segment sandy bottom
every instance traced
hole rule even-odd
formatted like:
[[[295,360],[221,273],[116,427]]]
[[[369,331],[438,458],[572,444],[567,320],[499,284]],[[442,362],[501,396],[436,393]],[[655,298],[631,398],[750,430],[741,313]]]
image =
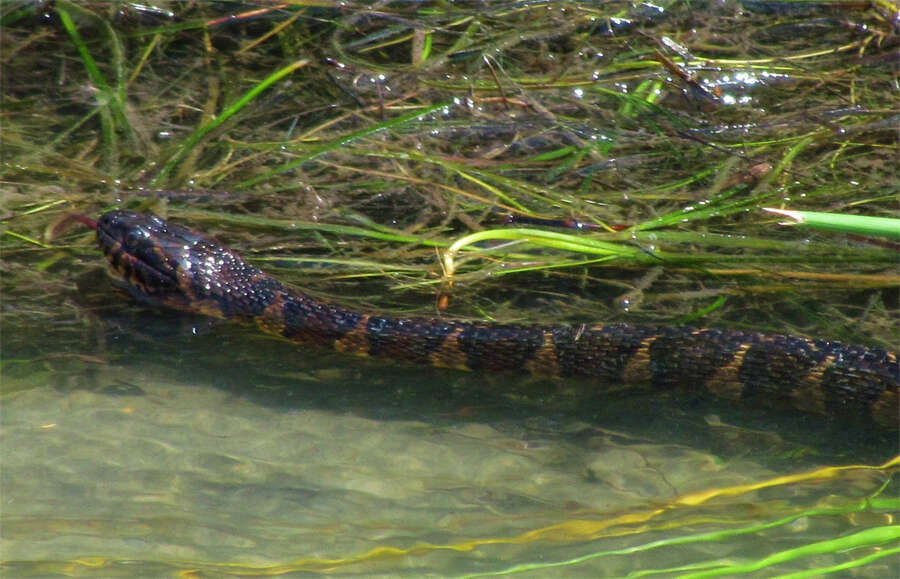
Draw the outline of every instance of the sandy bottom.
[[[535,564],[526,577],[626,576],[630,573],[726,560],[759,559],[786,548],[830,539],[883,523],[889,519],[853,520],[848,517],[802,517],[768,531],[748,532],[729,539],[653,545],[698,534],[746,528],[834,502],[843,504],[875,492],[888,476],[882,471],[859,471],[832,480],[770,486],[762,490],[698,499],[691,493],[758,483],[793,471],[775,472],[746,456],[722,457],[663,440],[649,440],[572,419],[539,420],[524,417],[485,421],[452,417],[441,422],[361,417],[356,412],[269,406],[209,385],[173,380],[174,371],[150,366],[140,370],[111,367],[103,372],[103,383],[130,385],[124,392],[61,390],[47,386],[9,389],[3,401],[0,452],[2,495],[2,556],[8,575],[169,576],[180,571],[199,577],[264,573],[305,576],[306,572],[326,571],[339,576],[455,576]],[[781,573],[840,563],[849,557],[833,553],[795,561],[777,569]],[[896,557],[887,557],[864,568],[861,576],[897,576]],[[625,548],[628,552],[573,559]]]

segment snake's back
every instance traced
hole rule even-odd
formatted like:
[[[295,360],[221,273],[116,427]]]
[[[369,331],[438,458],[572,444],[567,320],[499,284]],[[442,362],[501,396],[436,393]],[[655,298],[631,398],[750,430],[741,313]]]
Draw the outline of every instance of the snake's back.
[[[900,428],[900,370],[895,353],[879,349],[791,336],[704,328],[643,326],[626,324],[542,325],[508,325],[421,318],[397,318],[356,311],[315,299],[286,285],[250,264],[218,242],[188,228],[166,222],[153,215],[116,211],[104,214],[98,222],[98,239],[113,271],[139,298],[175,308],[213,316],[255,322],[264,330],[299,343],[325,346],[349,353],[414,363],[476,371],[525,372],[538,375],[589,379],[605,385],[632,384],[668,390],[677,388],[766,407],[787,407],[808,413],[874,423],[892,429]]]

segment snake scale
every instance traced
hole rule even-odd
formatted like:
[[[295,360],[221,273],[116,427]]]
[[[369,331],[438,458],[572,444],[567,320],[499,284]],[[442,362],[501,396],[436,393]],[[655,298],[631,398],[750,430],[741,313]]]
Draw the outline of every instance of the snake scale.
[[[537,375],[588,379],[588,383],[649,385],[654,388],[682,390],[766,407],[788,408],[841,420],[862,421],[890,429],[900,429],[900,372],[896,353],[879,349],[792,336],[706,328],[660,327],[624,324],[546,325],[513,325],[411,317],[398,318],[361,312],[312,298],[256,268],[217,241],[181,225],[167,222],[154,215],[114,211],[103,214],[97,222],[97,238],[115,276],[123,280],[130,292],[144,301],[210,316],[258,323],[261,329],[299,343],[323,345],[347,353],[462,370],[524,372]]]

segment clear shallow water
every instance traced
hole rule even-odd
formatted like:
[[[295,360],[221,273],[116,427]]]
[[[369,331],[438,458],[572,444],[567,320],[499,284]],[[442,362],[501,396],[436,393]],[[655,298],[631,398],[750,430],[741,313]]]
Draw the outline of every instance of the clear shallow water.
[[[890,477],[882,470],[855,470],[753,490],[740,488],[830,464],[874,463],[891,458],[895,446],[878,439],[830,450],[794,439],[785,420],[737,427],[702,405],[655,404],[655,397],[598,400],[535,404],[486,392],[518,390],[553,400],[546,384],[367,363],[282,343],[233,326],[186,322],[164,313],[131,316],[110,324],[96,356],[111,363],[83,362],[38,373],[14,367],[4,374],[0,454],[2,493],[2,550],[7,576],[209,576],[270,574],[296,576],[325,571],[338,576],[456,576],[538,564],[526,577],[625,576],[645,570],[761,559],[784,550],[890,525],[897,513],[889,508],[800,517],[776,526],[712,540],[646,547],[704,533],[740,530],[825,507],[840,511],[878,490]],[[785,572],[828,567],[878,551],[872,546],[849,553],[831,552],[799,558],[749,576],[769,577]],[[858,577],[897,576],[896,557],[883,557],[858,570]],[[556,566],[545,565],[621,548],[635,551]],[[734,489],[719,498],[697,494],[716,489]],[[896,481],[884,492],[897,496]]]

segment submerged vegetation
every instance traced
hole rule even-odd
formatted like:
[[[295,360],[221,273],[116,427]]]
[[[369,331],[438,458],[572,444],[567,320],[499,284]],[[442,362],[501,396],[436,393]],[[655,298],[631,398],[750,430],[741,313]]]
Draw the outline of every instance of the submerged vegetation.
[[[568,2],[327,4],[309,3],[50,2],[5,2],[3,9],[3,242],[6,294],[20,293],[35,262],[43,264],[43,277],[60,281],[95,262],[90,233],[59,224],[70,211],[92,215],[111,207],[151,210],[219,235],[253,257],[273,263],[288,280],[358,298],[380,308],[433,312],[432,295],[448,295],[452,314],[508,319],[547,318],[724,324],[890,345],[897,339],[897,248],[861,239],[782,226],[762,206],[885,217],[897,212],[896,6],[889,4],[738,2],[666,5]]]
[[[752,0],[647,3],[566,1],[428,2],[232,2],[8,0],[0,4],[0,252],[4,371],[57,372],[65,364],[100,365],[111,301],[93,234],[69,216],[118,208],[153,212],[216,236],[268,271],[317,295],[337,295],[346,304],[402,314],[449,315],[508,321],[599,321],[716,326],[798,334],[895,349],[899,341],[898,164],[900,8],[891,0],[807,2]],[[851,536],[778,551],[775,562],[852,548],[871,549],[843,567],[815,569],[809,576],[868,564],[897,552],[877,547],[897,539],[896,527],[879,522]],[[769,520],[789,526],[797,519],[878,509],[897,513],[894,482],[840,504],[771,508]],[[754,514],[728,531],[671,540],[704,543],[761,531]],[[277,568],[284,572],[341,568],[366,560],[349,554],[347,559],[318,559]],[[707,561],[692,569],[698,577],[761,570],[765,559],[726,567]],[[372,551],[371,559],[476,548],[467,544]],[[557,563],[494,566],[504,574],[572,566],[608,552]],[[558,541],[593,540],[620,532],[603,529],[581,536],[561,524],[546,532]],[[763,208],[809,212],[805,228]],[[275,568],[247,566],[241,573],[277,574]],[[641,541],[632,553],[671,544]],[[834,214],[876,220],[835,222]],[[643,532],[639,526],[622,526],[621,535]],[[650,531],[682,526],[666,520]],[[896,472],[896,458],[877,471]],[[546,538],[524,534],[520,544]]]

